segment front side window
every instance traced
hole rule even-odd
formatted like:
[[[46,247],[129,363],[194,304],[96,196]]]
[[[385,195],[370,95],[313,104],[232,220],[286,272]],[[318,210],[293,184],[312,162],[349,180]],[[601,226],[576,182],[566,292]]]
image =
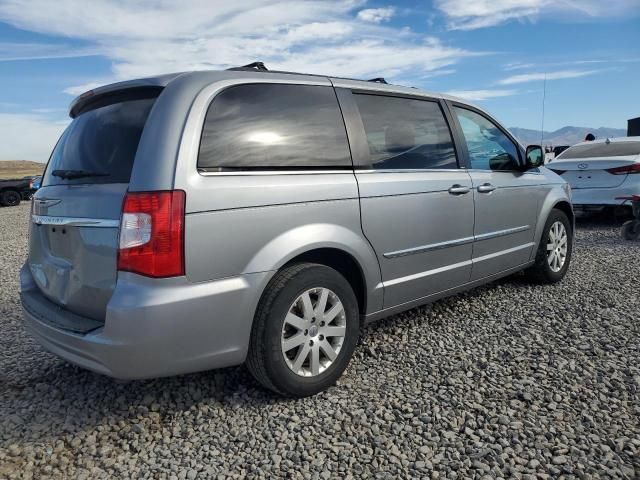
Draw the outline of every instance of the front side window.
[[[372,167],[376,169],[446,169],[457,168],[456,156],[450,131],[438,102],[368,94],[355,94],[354,96],[362,119],[369,148]]]
[[[517,170],[519,165],[519,158],[518,149],[512,140],[506,135],[492,122],[485,117],[469,110],[454,106],[454,110],[460,124],[466,142],[472,169],[503,171]]]
[[[211,104],[206,115],[198,159],[198,168],[205,171],[223,171],[279,169],[353,168],[344,125],[333,87],[278,84],[247,84],[232,87],[220,93]]]

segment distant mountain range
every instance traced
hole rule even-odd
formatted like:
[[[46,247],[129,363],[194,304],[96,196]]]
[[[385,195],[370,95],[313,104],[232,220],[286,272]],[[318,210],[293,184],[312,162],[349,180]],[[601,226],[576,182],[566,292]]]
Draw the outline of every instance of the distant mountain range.
[[[606,128],[607,127],[594,128],[566,126],[552,132],[545,131],[543,141],[544,145],[560,146],[561,145],[571,145],[583,141],[588,132],[594,134],[596,138],[619,137],[625,137],[627,133],[626,129]],[[531,144],[539,144],[541,139],[540,130],[525,129],[517,127],[513,127],[509,129],[511,133],[517,137],[524,146]]]

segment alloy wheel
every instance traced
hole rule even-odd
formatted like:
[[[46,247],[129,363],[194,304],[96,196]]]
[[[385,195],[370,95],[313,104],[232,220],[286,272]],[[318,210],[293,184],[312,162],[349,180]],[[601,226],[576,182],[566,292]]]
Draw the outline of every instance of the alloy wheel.
[[[559,221],[555,221],[550,227],[547,245],[547,261],[550,268],[554,273],[559,272],[563,267],[566,261],[568,244],[568,238],[567,231],[563,223]]]
[[[319,375],[332,365],[338,356],[345,340],[346,330],[346,315],[344,307],[338,296],[332,291],[326,288],[319,287],[310,289],[304,292],[292,303],[284,320],[281,337],[282,354],[288,367],[297,375],[307,377],[313,377]]]

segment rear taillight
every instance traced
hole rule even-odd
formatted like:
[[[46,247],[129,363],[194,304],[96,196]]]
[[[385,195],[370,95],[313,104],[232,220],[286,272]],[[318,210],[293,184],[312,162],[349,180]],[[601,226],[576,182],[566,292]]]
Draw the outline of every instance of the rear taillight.
[[[130,192],[125,196],[121,220],[118,259],[118,270],[132,272],[151,277],[168,277],[184,275],[184,234],[185,192],[180,190],[145,192]]]
[[[605,170],[611,174],[618,175],[636,174],[640,173],[640,163],[636,163],[628,165],[609,169]]]

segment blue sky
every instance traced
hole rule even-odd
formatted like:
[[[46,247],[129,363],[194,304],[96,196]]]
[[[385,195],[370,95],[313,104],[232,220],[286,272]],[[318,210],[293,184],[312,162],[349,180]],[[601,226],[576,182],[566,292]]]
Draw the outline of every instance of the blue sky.
[[[391,82],[467,97],[489,110],[507,126],[540,129],[543,79],[547,75],[545,129],[552,130],[566,125],[626,128],[626,119],[640,115],[640,0],[436,0],[432,2],[395,2],[352,0],[311,0],[307,1],[239,0],[130,1],[118,0],[0,0],[0,159],[27,159],[45,162],[54,143],[68,121],[67,108],[74,96],[96,85],[160,73],[193,69],[218,69],[262,59],[270,68],[365,78],[384,76]]]

